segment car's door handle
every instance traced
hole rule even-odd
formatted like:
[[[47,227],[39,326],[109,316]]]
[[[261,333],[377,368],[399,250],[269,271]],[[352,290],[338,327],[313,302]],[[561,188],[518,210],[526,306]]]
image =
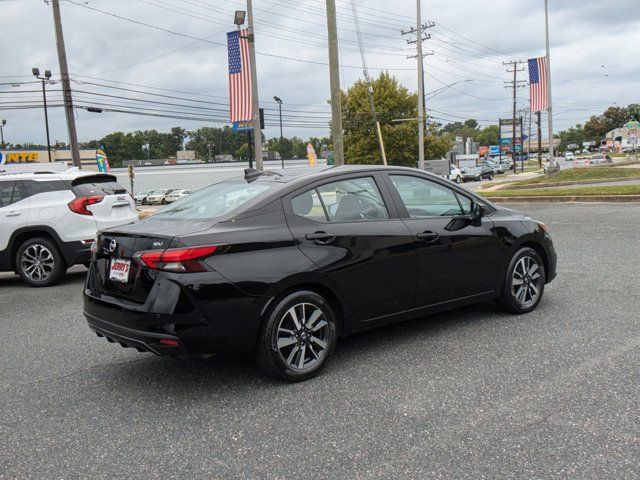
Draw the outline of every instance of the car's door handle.
[[[437,233],[429,231],[424,231],[426,232],[418,233],[416,237],[420,240],[426,241],[428,243],[433,243],[437,241],[440,237],[441,236]]]
[[[317,232],[306,234],[305,237],[308,240],[312,240],[319,244],[327,244],[331,242],[336,238],[335,234],[319,231],[321,232]]]
[[[5,214],[6,217],[11,217],[20,216],[22,212],[12,211]]]

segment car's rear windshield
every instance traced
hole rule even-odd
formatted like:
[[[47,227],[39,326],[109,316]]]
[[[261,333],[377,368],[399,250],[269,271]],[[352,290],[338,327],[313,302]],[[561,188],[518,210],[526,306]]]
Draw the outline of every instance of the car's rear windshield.
[[[227,214],[264,194],[275,185],[268,183],[248,183],[244,181],[226,181],[204,188],[157,211],[152,217],[157,218],[186,219],[215,219]]]
[[[97,195],[110,195],[126,193],[126,189],[115,181],[115,177],[107,175],[98,175],[94,176],[81,177],[72,181],[72,190],[75,195],[79,197]]]

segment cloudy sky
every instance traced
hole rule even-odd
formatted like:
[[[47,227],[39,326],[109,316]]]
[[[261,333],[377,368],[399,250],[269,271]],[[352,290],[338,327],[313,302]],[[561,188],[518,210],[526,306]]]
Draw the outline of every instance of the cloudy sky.
[[[100,106],[129,113],[108,112],[97,114],[78,109],[76,116],[80,141],[98,138],[114,130],[167,129],[178,124],[190,130],[205,125],[224,125],[228,114],[225,32],[233,29],[233,12],[246,4],[241,0],[62,0],[61,7],[74,99],[78,105]],[[502,62],[544,55],[544,1],[536,0],[422,0],[423,18],[436,23],[423,47],[434,54],[425,58],[427,93],[450,85],[428,101],[428,113],[440,123],[469,118],[478,119],[481,125],[496,124],[499,117],[510,117],[511,94],[502,83],[510,79]],[[611,106],[639,102],[640,54],[640,11],[636,0],[550,0],[550,17],[554,127],[557,132]],[[329,95],[324,0],[254,0],[260,104],[267,109],[267,137],[278,135],[276,106],[272,99],[275,94],[284,100],[285,135],[328,135]],[[32,84],[31,67],[58,71],[51,7],[41,0],[0,0],[0,117],[8,120],[5,132],[7,142],[45,142],[42,108],[9,109],[8,107],[37,107],[41,101],[38,84]],[[405,58],[415,52],[399,32],[415,23],[415,2],[408,0],[355,0],[371,75],[387,69],[412,91],[417,89],[416,60]],[[363,75],[351,0],[337,0],[342,88],[346,88]],[[63,110],[53,107],[50,114],[52,140],[68,140]],[[52,105],[60,105],[59,83],[50,87],[49,100]],[[518,90],[518,108],[528,106],[528,87]],[[186,120],[161,116],[192,117]]]

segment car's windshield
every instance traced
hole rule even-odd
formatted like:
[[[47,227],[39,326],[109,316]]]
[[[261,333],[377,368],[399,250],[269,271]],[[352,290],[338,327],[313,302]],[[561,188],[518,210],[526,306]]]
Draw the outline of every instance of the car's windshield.
[[[159,210],[151,217],[169,217],[173,219],[213,219],[218,218],[238,208],[275,186],[269,183],[248,183],[244,181],[225,181],[205,188],[185,197],[170,205]]]

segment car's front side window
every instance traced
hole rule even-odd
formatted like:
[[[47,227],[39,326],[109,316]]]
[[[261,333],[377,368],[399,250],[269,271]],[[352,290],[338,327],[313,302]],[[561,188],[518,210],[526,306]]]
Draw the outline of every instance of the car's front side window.
[[[385,219],[389,218],[387,208],[377,187],[372,177],[361,177],[334,182],[319,186],[317,190],[323,202],[330,221],[335,222],[364,221]]]
[[[390,178],[407,210],[409,218],[416,219],[443,216],[451,216],[464,214],[453,190],[428,180],[422,178],[406,175],[391,175]]]

